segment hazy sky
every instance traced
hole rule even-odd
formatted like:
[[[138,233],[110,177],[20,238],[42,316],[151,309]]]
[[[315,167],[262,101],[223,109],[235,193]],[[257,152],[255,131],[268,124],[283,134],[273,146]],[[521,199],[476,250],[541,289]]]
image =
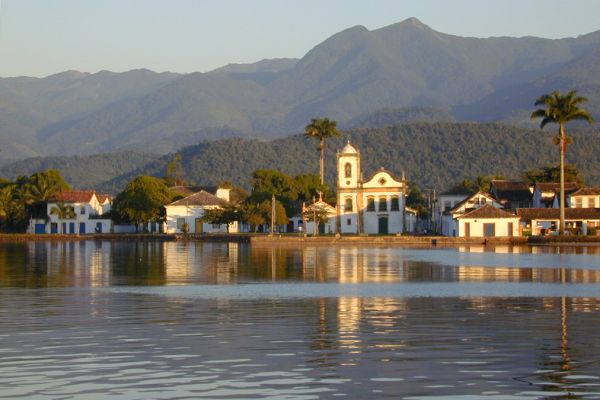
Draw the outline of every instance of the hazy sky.
[[[207,71],[229,63],[253,62],[264,58],[301,57],[314,46],[336,32],[355,25],[363,25],[373,30],[414,16],[437,31],[464,36],[521,36],[532,35],[550,38],[571,37],[600,29],[600,0],[371,0],[367,1],[349,0],[0,0],[0,76],[43,76],[70,69],[89,72],[103,70],[124,71],[136,68],[178,72]]]

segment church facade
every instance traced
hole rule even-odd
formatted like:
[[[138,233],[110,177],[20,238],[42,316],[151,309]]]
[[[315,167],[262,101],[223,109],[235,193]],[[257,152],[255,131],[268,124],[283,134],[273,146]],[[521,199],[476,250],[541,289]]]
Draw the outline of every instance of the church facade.
[[[344,234],[397,234],[406,232],[405,202],[407,191],[407,183],[405,179],[397,179],[388,171],[382,168],[367,180],[362,179],[361,160],[360,152],[348,142],[344,148],[337,154],[337,232]]]

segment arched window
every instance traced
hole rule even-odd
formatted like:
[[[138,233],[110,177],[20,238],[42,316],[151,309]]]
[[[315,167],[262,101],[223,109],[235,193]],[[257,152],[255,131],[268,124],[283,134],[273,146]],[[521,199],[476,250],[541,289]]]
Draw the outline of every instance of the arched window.
[[[371,196],[370,195],[367,199],[367,211],[375,211],[375,198]]]
[[[380,197],[379,200],[379,211],[387,211],[387,198],[385,197]]]
[[[351,178],[352,174],[352,165],[350,163],[346,163],[344,168],[345,174],[345,178]]]
[[[344,207],[345,211],[352,211],[353,209],[353,205],[352,198],[350,197],[346,197],[345,201],[345,205]]]

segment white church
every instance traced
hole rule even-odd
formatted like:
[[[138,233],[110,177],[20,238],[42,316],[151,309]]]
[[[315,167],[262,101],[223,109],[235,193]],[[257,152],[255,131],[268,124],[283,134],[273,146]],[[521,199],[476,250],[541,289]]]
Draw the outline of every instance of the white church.
[[[413,215],[408,216],[405,212],[405,200],[407,192],[407,183],[404,177],[397,179],[383,167],[367,180],[362,179],[361,160],[360,152],[348,142],[337,155],[337,182],[336,231],[345,234],[398,234],[408,231],[407,226],[414,226],[413,221],[407,221],[407,216],[414,219]]]

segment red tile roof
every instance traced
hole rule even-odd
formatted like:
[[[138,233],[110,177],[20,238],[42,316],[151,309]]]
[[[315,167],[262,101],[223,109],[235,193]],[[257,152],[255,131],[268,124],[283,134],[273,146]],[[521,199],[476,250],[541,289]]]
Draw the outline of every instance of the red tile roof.
[[[467,218],[478,218],[482,219],[493,218],[514,218],[517,216],[513,214],[495,207],[489,204],[487,204],[467,213],[462,215],[458,217],[458,219]]]
[[[96,192],[92,190],[82,190],[80,191],[65,191],[59,192],[55,194],[51,197],[50,201],[54,201],[70,203],[89,203]]]
[[[585,188],[581,188],[575,192],[571,193],[571,196],[591,195],[600,195],[600,187],[583,187]]]
[[[560,210],[559,208],[519,208],[517,210],[517,214],[523,221],[540,220],[559,220]],[[600,208],[565,208],[565,219],[570,220],[600,220]]]
[[[186,197],[171,203],[167,206],[214,206],[223,205],[227,203],[226,201],[216,196],[205,191],[202,190],[198,192]]]
[[[535,184],[535,188],[539,188],[543,192],[556,192],[560,190],[560,183],[552,182],[539,182]],[[579,185],[574,182],[565,182],[565,192],[574,191],[579,190]]]
[[[531,200],[532,195],[528,183],[520,181],[498,180],[491,180],[491,191],[501,203],[507,201],[516,202],[527,202]]]

